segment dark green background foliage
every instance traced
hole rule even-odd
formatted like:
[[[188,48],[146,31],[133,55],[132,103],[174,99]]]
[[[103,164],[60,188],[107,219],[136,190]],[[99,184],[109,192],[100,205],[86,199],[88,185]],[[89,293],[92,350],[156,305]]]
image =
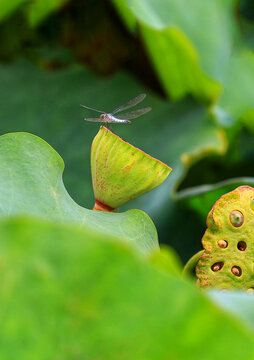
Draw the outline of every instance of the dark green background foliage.
[[[40,359],[111,359],[196,359],[202,357],[216,359],[232,357],[254,359],[253,338],[254,315],[253,297],[246,294],[220,293],[202,294],[187,280],[182,281],[179,257],[183,263],[201,248],[201,238],[206,228],[205,219],[214,202],[223,194],[242,184],[254,185],[254,6],[252,0],[96,0],[1,0],[0,8],[0,134],[16,133],[0,137],[0,260],[3,276],[1,290],[1,358]],[[113,125],[111,130],[127,141],[171,166],[173,171],[161,186],[112,214],[96,213],[90,210],[94,202],[90,171],[90,145],[100,126],[84,122],[82,118],[94,115],[78,106],[82,104],[109,111],[142,92],[148,93],[143,106],[151,106],[153,111],[127,125]],[[170,245],[158,252],[157,228],[159,243]],[[145,211],[155,223],[156,229],[148,216],[139,210]]]

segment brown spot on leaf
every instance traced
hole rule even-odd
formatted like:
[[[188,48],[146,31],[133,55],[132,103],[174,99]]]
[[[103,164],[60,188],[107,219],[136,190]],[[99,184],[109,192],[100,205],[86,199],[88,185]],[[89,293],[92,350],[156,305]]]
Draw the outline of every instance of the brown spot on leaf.
[[[123,168],[123,171],[127,171],[131,169],[135,163],[136,161],[137,160],[133,160],[133,162],[131,164],[127,165]]]

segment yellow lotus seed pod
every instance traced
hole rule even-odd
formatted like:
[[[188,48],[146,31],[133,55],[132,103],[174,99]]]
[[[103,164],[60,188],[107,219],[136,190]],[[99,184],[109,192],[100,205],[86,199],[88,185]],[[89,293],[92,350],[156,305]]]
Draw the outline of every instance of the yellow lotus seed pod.
[[[96,200],[94,210],[111,211],[160,185],[168,176],[172,169],[167,165],[145,153],[139,149],[124,141],[105,127],[101,126],[100,130],[93,140],[91,152],[91,166],[93,187]]]
[[[199,260],[196,267],[196,273],[200,287],[218,287],[224,289],[236,288],[240,289],[244,289],[249,292],[254,289],[254,208],[253,204],[254,194],[254,188],[247,186],[240,186],[233,191],[224,195],[217,201],[208,215],[207,224],[208,227],[202,239],[204,251]]]

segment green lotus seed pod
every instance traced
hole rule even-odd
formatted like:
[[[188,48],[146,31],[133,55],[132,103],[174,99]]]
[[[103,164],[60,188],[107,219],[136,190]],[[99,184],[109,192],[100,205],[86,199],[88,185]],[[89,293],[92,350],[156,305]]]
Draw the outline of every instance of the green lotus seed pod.
[[[126,142],[103,126],[102,126],[93,141],[91,153],[91,166],[93,187],[96,200],[94,210],[111,211],[160,185],[168,176],[172,169],[167,165],[145,153],[139,149]]]
[[[253,204],[254,196],[254,188],[247,186],[241,186],[232,191],[222,196],[215,204],[209,214],[207,220],[207,229],[202,239],[204,251],[199,260],[196,267],[196,273],[200,287],[216,287],[224,289],[238,288],[251,292],[254,288],[254,208]]]

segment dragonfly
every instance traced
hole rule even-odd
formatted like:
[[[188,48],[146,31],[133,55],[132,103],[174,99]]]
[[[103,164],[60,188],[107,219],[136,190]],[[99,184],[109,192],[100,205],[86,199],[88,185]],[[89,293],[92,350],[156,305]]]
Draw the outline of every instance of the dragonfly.
[[[146,96],[146,94],[139,94],[139,95],[132,99],[128,101],[128,102],[112,111],[111,113],[107,113],[103,111],[92,108],[84,105],[79,105],[87,109],[92,110],[101,114],[99,117],[95,118],[84,118],[84,120],[91,122],[103,122],[107,124],[112,123],[131,123],[130,119],[133,119],[145,114],[151,110],[151,107],[145,107],[128,112],[120,114],[119,113],[123,111],[133,107],[140,103],[142,101],[143,101]]]

